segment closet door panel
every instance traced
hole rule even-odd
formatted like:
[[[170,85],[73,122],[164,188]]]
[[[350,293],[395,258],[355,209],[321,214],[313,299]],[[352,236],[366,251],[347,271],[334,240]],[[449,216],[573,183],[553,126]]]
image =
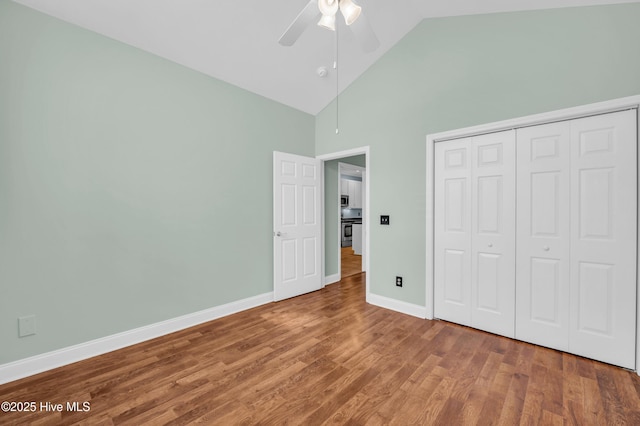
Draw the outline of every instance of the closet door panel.
[[[636,306],[637,156],[636,111],[625,111],[576,120],[572,121],[572,159],[572,188],[571,205],[572,213],[571,260],[571,316],[569,350],[585,356],[629,368],[635,368]]]
[[[515,131],[507,131],[480,136],[473,138],[472,147],[472,222],[471,257],[472,265],[471,290],[472,326],[481,329],[509,337],[514,337],[515,329],[515,314],[514,310],[515,290]]]
[[[516,338],[560,350],[568,350],[569,330],[570,260],[570,123],[564,122],[517,129],[517,261],[516,310]]]
[[[461,139],[454,141],[435,143],[435,172],[434,263],[434,312],[436,317],[465,325],[471,325],[471,312],[470,308],[471,290],[470,286],[471,280],[471,193],[470,189],[471,167],[471,139]]]

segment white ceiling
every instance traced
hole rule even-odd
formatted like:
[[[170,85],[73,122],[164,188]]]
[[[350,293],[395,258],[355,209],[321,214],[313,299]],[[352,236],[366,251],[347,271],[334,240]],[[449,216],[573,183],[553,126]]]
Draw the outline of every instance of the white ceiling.
[[[19,3],[157,55],[313,115],[321,111],[336,96],[335,73],[331,69],[335,55],[335,34],[312,24],[292,47],[283,47],[276,42],[308,0],[18,0],[13,0]],[[639,2],[640,0],[366,0],[355,0],[361,5],[381,43],[375,52],[366,54],[361,51],[354,37],[343,24],[339,29],[340,90],[344,89],[424,18],[589,5]],[[319,66],[329,67],[329,76],[322,79],[315,74]]]

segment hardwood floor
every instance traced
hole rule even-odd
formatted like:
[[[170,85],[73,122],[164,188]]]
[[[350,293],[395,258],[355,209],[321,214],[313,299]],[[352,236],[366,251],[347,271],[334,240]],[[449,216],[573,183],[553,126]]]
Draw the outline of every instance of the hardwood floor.
[[[348,277],[362,272],[362,255],[355,255],[353,250],[351,246],[347,247],[341,247],[341,277]]]
[[[303,425],[330,424],[468,425],[564,424],[587,425],[640,424],[640,378],[634,373],[615,367],[441,321],[426,321],[364,303],[364,274],[357,274],[317,292],[246,311],[144,343],[18,381],[0,386],[0,401],[45,403],[90,402],[90,412],[0,413],[0,424],[60,425],[77,424],[103,425],[122,424],[280,424]]]

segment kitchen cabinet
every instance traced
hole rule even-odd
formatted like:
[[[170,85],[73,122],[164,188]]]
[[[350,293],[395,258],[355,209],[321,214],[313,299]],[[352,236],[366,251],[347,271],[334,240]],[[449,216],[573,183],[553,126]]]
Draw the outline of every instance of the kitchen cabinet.
[[[349,208],[362,208],[362,182],[348,179],[342,179],[341,183],[342,193],[344,195],[349,195]]]
[[[341,179],[341,191],[340,195],[349,195],[349,180],[345,179]]]
[[[362,182],[349,179],[341,179],[341,195],[349,195],[349,201],[348,208],[362,208],[363,205],[362,200]]]
[[[362,233],[362,224],[355,224],[355,222],[352,226],[352,247],[355,255],[362,255],[362,240],[363,242]]]
[[[362,182],[360,181],[352,181],[352,184],[350,184],[350,191],[352,186],[353,187],[354,201],[352,204],[352,208],[362,208]]]

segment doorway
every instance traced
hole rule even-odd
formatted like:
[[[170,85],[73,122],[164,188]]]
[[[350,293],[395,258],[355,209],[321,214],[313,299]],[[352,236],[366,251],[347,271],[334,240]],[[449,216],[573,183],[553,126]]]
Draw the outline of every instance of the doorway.
[[[347,161],[357,156],[362,163],[355,165],[361,168],[365,175],[361,182],[361,191],[362,195],[361,214],[362,252],[360,256],[360,270],[366,272],[368,268],[370,255],[370,223],[369,219],[370,205],[369,193],[370,191],[369,178],[371,174],[369,146],[317,156],[317,159],[322,160],[324,164],[325,176],[323,193],[324,215],[324,251],[323,266],[325,274],[325,284],[337,283],[343,277],[342,270],[342,218],[340,170],[338,164]],[[366,286],[366,297],[369,298],[369,278],[368,274],[365,278]]]
[[[340,203],[339,207],[341,236],[340,243],[340,267],[341,279],[365,271],[363,260],[364,250],[363,216],[363,208],[365,204],[365,194],[362,190],[363,184],[366,180],[365,155],[359,155],[338,160],[339,196]]]

